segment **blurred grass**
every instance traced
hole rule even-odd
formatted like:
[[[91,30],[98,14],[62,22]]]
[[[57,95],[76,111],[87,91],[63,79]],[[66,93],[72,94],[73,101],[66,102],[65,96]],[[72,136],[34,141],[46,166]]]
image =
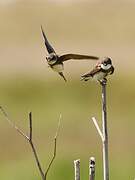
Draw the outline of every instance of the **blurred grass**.
[[[101,145],[100,140],[93,125],[90,121],[91,116],[95,115],[100,121],[101,117],[100,86],[93,82],[83,83],[78,80],[73,80],[67,83],[63,81],[57,82],[50,78],[49,84],[46,80],[27,77],[17,77],[19,78],[1,80],[1,92],[0,94],[1,104],[7,111],[12,119],[22,128],[27,132],[28,118],[28,112],[33,111],[34,136],[36,144],[40,157],[46,166],[53,150],[53,139],[57,125],[59,114],[62,113],[62,118],[60,134],[58,142],[58,152],[56,160],[50,172],[49,179],[54,179],[55,175],[57,179],[61,179],[65,178],[69,179],[73,178],[73,160],[81,157],[82,165],[81,164],[83,178],[88,178],[87,171],[88,173],[87,165],[89,156],[95,155],[97,160],[97,178],[100,178],[102,165],[101,158],[102,160]],[[134,95],[135,87],[132,83],[133,79],[125,78],[109,80],[108,85],[108,122],[110,138],[110,156],[111,178],[127,179],[129,176],[134,177],[134,151],[135,147],[134,140]],[[9,125],[4,119],[4,118],[1,114],[0,129],[0,141],[1,145],[0,154],[2,155],[0,158],[1,163],[0,167],[3,172],[0,176],[1,179],[20,179],[24,178],[24,173],[26,179],[34,179],[38,178],[38,172],[31,153],[30,148],[22,137],[19,136]],[[132,88],[126,88],[132,85]],[[126,80],[126,84],[122,82]]]
[[[79,81],[80,74],[85,72],[91,69],[95,62],[74,62],[65,64],[65,74],[69,83],[64,83],[59,77],[48,68],[46,63],[44,63],[46,52],[40,30],[40,26],[42,23],[48,38],[58,52],[62,54],[70,52],[96,55],[101,56],[111,56],[114,64],[116,68],[114,76],[109,78],[107,98],[108,104],[108,117],[110,156],[110,173],[111,179],[117,179],[121,180],[134,179],[135,175],[134,170],[134,164],[135,160],[134,155],[135,146],[134,139],[134,110],[135,88],[134,81],[135,75],[134,70],[135,66],[134,59],[134,49],[135,43],[134,39],[135,25],[132,20],[135,15],[135,3],[130,1],[115,1],[111,2],[97,0],[91,2],[87,1],[75,3],[52,3],[48,1],[25,0],[19,0],[15,2],[5,5],[0,4],[0,20],[1,24],[0,33],[0,48],[1,52],[0,65],[0,103],[6,110],[13,121],[26,132],[28,128],[28,114],[31,110],[33,113],[34,138],[40,156],[45,168],[50,158],[53,148],[53,141],[60,113],[62,113],[61,129],[58,141],[58,151],[56,160],[49,174],[48,179],[73,179],[73,160],[81,157],[81,175],[83,179],[88,179],[88,161],[89,157],[94,155],[97,161],[96,178],[101,180],[102,170],[102,162],[101,143],[93,124],[89,119],[95,115],[101,124],[101,105],[100,86],[93,82],[84,83]],[[13,180],[20,179],[39,179],[39,175],[29,146],[25,140],[16,133],[9,125],[1,114],[0,117],[0,178],[5,180],[9,179]]]

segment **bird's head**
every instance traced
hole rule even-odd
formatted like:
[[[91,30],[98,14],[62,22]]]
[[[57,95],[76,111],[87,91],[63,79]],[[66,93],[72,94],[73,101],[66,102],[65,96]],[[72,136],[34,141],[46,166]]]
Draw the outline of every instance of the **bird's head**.
[[[54,53],[50,53],[47,57],[46,55],[46,59],[49,65],[52,65],[56,63],[57,61],[58,56]]]
[[[111,68],[112,64],[112,60],[108,57],[104,57],[104,58],[101,63],[101,67],[103,70],[107,70]]]

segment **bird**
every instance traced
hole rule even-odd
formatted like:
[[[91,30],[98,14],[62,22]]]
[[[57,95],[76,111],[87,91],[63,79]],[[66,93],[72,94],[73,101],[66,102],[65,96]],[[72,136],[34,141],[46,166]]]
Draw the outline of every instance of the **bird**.
[[[47,62],[50,68],[56,72],[66,81],[67,81],[63,73],[64,69],[64,65],[63,62],[66,61],[73,59],[77,59],[79,60],[86,59],[90,59],[97,60],[100,58],[96,56],[83,55],[77,54],[70,54],[58,55],[55,51],[54,49],[50,44],[46,36],[42,27],[41,25],[41,29],[44,40],[45,45],[48,52],[48,55],[46,57]]]
[[[114,73],[114,67],[113,67],[111,58],[107,57],[102,58],[104,59],[98,61],[96,65],[90,72],[86,73],[81,76],[81,80],[88,81],[89,79],[93,79],[101,83],[105,80],[106,82],[106,78],[109,74],[110,75]]]

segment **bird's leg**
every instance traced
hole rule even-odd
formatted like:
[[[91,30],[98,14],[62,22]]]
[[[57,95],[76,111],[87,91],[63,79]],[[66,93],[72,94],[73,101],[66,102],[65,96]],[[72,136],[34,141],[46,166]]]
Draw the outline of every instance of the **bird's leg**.
[[[102,82],[103,85],[106,85],[107,81],[107,79],[105,77]]]
[[[99,80],[100,84],[102,85],[106,85],[107,81],[107,79],[105,77],[103,80]]]

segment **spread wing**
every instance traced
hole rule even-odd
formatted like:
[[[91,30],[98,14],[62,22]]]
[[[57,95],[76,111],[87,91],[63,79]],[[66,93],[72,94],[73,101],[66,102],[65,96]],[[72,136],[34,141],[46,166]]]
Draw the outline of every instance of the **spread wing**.
[[[60,62],[66,61],[72,59],[76,59],[80,60],[85,59],[89,59],[98,60],[99,58],[100,57],[86,55],[72,54],[66,54],[59,57],[59,59]]]
[[[41,25],[42,36],[43,35],[45,43],[45,45],[49,54],[51,53],[55,53],[55,51],[51,45],[50,44],[46,36],[42,27]]]

